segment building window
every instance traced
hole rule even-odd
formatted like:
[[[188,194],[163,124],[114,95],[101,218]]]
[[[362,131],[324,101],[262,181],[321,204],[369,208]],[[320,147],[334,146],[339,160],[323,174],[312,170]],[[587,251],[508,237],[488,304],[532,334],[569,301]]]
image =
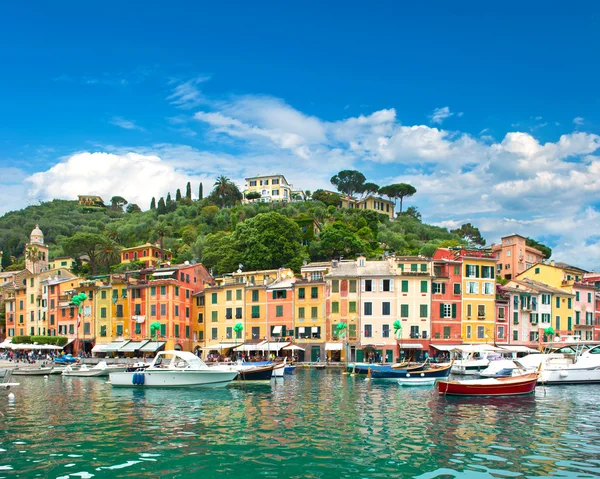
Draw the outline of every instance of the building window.
[[[364,326],[364,336],[367,338],[371,338],[372,336],[372,325],[366,324]]]
[[[226,301],[232,301],[232,292],[231,290],[227,290],[226,293]]]
[[[213,304],[217,304],[218,297],[217,293],[212,293],[211,296],[211,303]]]
[[[283,317],[283,306],[276,306],[276,317]]]
[[[499,309],[498,307],[498,319],[505,319],[505,309],[504,307],[500,307]]]
[[[203,322],[203,313],[198,313],[198,318],[197,320],[199,324],[202,324]]]
[[[305,288],[299,288],[298,293],[298,299],[305,299]]]
[[[480,339],[484,339],[485,335],[485,328],[482,326],[478,326],[477,329],[477,338]]]
[[[311,307],[311,319],[317,319],[318,317],[318,307]]]
[[[391,303],[389,302],[383,302],[382,305],[382,315],[385,316],[389,316],[391,313]]]
[[[218,328],[212,328],[211,334],[212,340],[217,340],[218,336]]]
[[[260,306],[252,306],[251,315],[254,319],[260,318]]]
[[[156,316],[156,313],[157,309],[155,304],[154,304],[150,306],[150,308],[151,316],[154,317]]]
[[[218,322],[218,311],[212,311],[211,314],[211,322]]]
[[[420,287],[421,293],[427,293],[428,291],[428,281],[424,280],[422,280],[420,284],[421,288]]]
[[[373,290],[373,280],[363,280],[364,287],[364,291],[368,292],[372,292]]]
[[[304,307],[300,307],[299,309],[298,307],[298,319],[304,319],[305,317],[305,309]]]
[[[236,292],[236,301],[241,301],[242,299],[242,291],[241,289],[237,289]]]
[[[400,310],[401,308],[400,316],[404,318],[407,318],[409,315],[409,305],[407,304],[402,304]]]
[[[420,307],[420,318],[427,318],[428,316],[428,305],[426,304],[421,304]]]
[[[356,301],[350,301],[349,304],[349,313],[356,313],[357,311],[357,305]]]
[[[242,319],[242,309],[241,307],[237,307],[236,310],[236,319]]]
[[[331,312],[336,314],[339,313],[339,302],[335,301],[331,303]]]
[[[468,282],[466,283],[467,287],[467,294],[478,294],[478,283],[476,282]]]
[[[382,291],[387,292],[393,291],[393,281],[389,279],[385,279],[383,280],[382,281]]]
[[[432,290],[433,294],[442,294],[443,290],[444,288],[445,290],[445,284],[441,283],[437,283],[435,282],[433,283],[432,284]]]
[[[401,287],[401,288],[402,293],[408,293],[409,288],[408,281],[409,280],[402,280]]]
[[[232,308],[226,308],[226,318],[224,319],[228,319],[228,320],[233,318],[233,315]]]
[[[252,290],[252,302],[258,302],[259,300],[259,291],[257,290]]]
[[[312,287],[311,290],[311,299],[318,299],[318,287]]]
[[[478,317],[485,317],[486,311],[485,305],[479,304],[478,307]]]
[[[365,302],[364,305],[364,315],[369,316],[367,315],[372,315],[372,303],[370,302]]]
[[[349,292],[352,293],[356,293],[357,291],[357,281],[355,280],[349,280]]]

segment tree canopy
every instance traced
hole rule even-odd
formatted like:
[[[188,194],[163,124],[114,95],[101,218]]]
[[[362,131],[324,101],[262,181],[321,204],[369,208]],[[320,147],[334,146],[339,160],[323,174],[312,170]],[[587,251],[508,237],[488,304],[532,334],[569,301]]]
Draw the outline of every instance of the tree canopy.
[[[552,249],[549,247],[533,239],[528,237],[527,239],[526,237],[526,245],[537,249],[542,252],[545,258],[548,259],[551,257],[552,253]]]
[[[464,223],[460,228],[450,231],[457,235],[465,240],[469,243],[481,246],[485,246],[486,242],[478,228],[470,223]]]
[[[365,176],[361,172],[354,170],[343,170],[331,178],[331,183],[336,186],[336,187],[339,192],[352,197],[356,193],[361,192],[366,180]]]

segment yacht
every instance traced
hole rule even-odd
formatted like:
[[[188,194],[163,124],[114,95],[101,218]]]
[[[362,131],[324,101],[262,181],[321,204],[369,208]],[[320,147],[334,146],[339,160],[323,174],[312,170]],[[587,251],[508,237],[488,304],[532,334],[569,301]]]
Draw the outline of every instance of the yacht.
[[[502,360],[503,356],[499,353],[500,349],[487,345],[484,344],[480,345],[470,345],[458,346],[451,352],[456,356],[451,370],[452,374],[467,375],[474,375],[485,369],[490,365],[490,361],[498,360]]]
[[[171,350],[159,352],[149,367],[132,372],[113,372],[109,374],[109,382],[116,387],[225,387],[238,375],[238,371],[232,368],[210,368],[197,356],[189,352]]]
[[[573,384],[600,383],[600,343],[579,342],[575,342],[568,345],[564,345],[552,349],[552,354],[545,355],[545,359],[542,364],[539,378],[539,382],[545,384]]]

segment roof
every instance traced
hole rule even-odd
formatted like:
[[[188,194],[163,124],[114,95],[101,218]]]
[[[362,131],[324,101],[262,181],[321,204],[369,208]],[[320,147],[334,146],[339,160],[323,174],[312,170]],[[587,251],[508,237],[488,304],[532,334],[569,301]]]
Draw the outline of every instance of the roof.
[[[292,278],[288,278],[286,279],[282,279],[284,280],[274,282],[268,285],[267,289],[283,289],[292,288],[294,284],[295,280]]]
[[[396,256],[391,259],[393,259],[397,261],[428,261],[431,259],[430,258],[422,256]]]
[[[287,185],[291,186],[291,185],[287,180],[284,175],[280,174],[272,174],[270,175],[258,175],[250,177],[245,178],[246,181],[263,178],[265,178],[280,177],[284,179]]]
[[[529,287],[537,288],[540,292],[545,293],[558,294],[570,296],[574,296],[574,294],[569,293],[559,288],[554,287],[542,282],[532,280],[528,278],[525,278],[521,280],[510,280],[513,282],[526,285]]]
[[[329,273],[324,276],[327,278],[361,276],[394,276],[395,274],[390,264],[386,261],[365,261],[365,266],[359,266],[357,262],[354,261],[350,262],[339,262],[337,267],[331,269]]]
[[[160,250],[160,246],[150,243],[146,243],[141,245],[125,248],[124,248],[120,251],[122,252],[140,249],[141,248],[152,248]],[[167,252],[171,253],[170,249],[163,248],[165,252]]]
[[[585,273],[589,272],[585,270],[568,264],[563,262],[555,262],[553,266],[563,269],[578,271]]]

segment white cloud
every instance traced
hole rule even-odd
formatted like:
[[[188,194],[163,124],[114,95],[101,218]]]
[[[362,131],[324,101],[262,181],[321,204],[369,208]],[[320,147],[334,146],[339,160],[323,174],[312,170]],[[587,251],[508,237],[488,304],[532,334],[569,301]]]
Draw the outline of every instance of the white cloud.
[[[109,122],[110,123],[121,128],[129,130],[134,130],[145,131],[145,129],[137,124],[133,121],[127,120],[122,117],[117,116],[112,118]]]
[[[172,80],[170,84],[174,85],[172,93],[167,98],[171,104],[183,109],[190,109],[198,106],[206,102],[206,98],[197,86],[210,79],[206,76],[199,76],[182,82],[177,80]]]
[[[431,122],[437,124],[442,124],[444,120],[454,115],[455,114],[449,110],[451,109],[447,106],[444,107],[436,108],[430,116]],[[462,117],[462,112],[458,115]]]
[[[583,125],[584,123],[584,118],[580,117],[576,117],[573,119],[573,123],[576,125]]]

